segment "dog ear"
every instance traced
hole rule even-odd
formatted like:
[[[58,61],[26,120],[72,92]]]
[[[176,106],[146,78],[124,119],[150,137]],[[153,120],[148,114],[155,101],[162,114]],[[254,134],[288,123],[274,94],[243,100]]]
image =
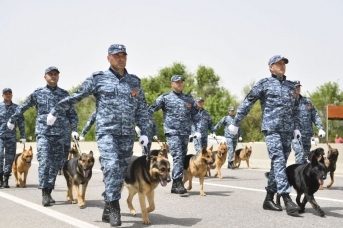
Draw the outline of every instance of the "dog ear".
[[[90,150],[89,155],[93,157],[93,152],[91,151]]]
[[[210,148],[211,151],[213,151],[213,144]]]
[[[316,156],[312,156],[311,166],[312,165],[318,165],[318,161]]]

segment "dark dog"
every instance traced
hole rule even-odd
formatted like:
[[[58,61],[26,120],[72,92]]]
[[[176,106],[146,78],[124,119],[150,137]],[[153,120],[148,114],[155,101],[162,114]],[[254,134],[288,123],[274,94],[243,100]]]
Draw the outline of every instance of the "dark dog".
[[[206,196],[206,195],[203,189],[205,175],[206,175],[208,168],[210,168],[214,161],[213,160],[212,149],[213,151],[213,146],[212,146],[208,149],[205,147],[203,147],[199,154],[195,155],[190,154],[186,156],[184,164],[184,168],[183,175],[184,173],[183,182],[184,183],[188,181],[188,186],[187,190],[191,190],[192,188],[192,178],[195,177],[199,177],[200,187],[200,195],[202,196]]]
[[[78,205],[81,209],[85,208],[85,195],[88,183],[92,176],[92,168],[94,164],[94,159],[92,150],[89,154],[84,153],[83,152],[79,158],[72,158],[65,163],[63,167],[63,173],[65,177],[67,184],[68,189],[67,190],[67,199],[73,204],[75,203],[72,192],[73,188],[78,200]],[[79,185],[82,185],[82,192],[80,194]]]
[[[133,156],[130,161],[125,179],[125,185],[129,191],[129,195],[127,199],[128,207],[132,215],[136,215],[136,212],[133,206],[132,201],[135,194],[138,193],[140,206],[142,215],[142,219],[144,224],[151,224],[147,214],[155,209],[154,196],[154,189],[160,184],[164,187],[171,181],[170,172],[170,164],[168,160],[161,151],[157,156],[150,156],[147,161],[147,157],[146,155],[139,157]],[[150,207],[146,207],[146,203],[145,198],[147,198]]]
[[[324,156],[325,154],[324,149],[319,147],[320,148],[316,148],[315,150],[310,151],[308,158],[309,163],[311,160],[312,162],[312,157],[315,156],[319,162],[324,163]]]
[[[286,168],[286,172],[289,183],[297,192],[296,201],[300,208],[299,213],[304,213],[306,203],[309,202],[314,209],[318,212],[321,217],[325,216],[325,214],[317,203],[314,197],[314,193],[319,189],[319,186],[323,184],[323,180],[325,180],[327,175],[327,170],[324,164],[318,162],[317,157],[312,157],[311,163],[303,164],[295,164],[291,165]],[[280,205],[280,195],[277,195],[276,205]],[[304,195],[303,201],[301,203],[300,200],[303,193]],[[268,173],[265,175],[268,176]]]
[[[328,151],[327,156],[328,157],[324,158],[324,162],[326,166],[329,173],[330,173],[330,177],[331,181],[330,182],[327,186],[327,188],[330,188],[334,182],[334,173],[336,169],[336,165],[338,158],[339,153],[337,149],[333,148],[328,144]]]
[[[249,160],[252,153],[252,149],[251,145],[250,147],[245,146],[245,148],[237,149],[234,154],[234,164],[238,169],[240,165],[242,160],[244,161],[245,160],[247,164],[247,166],[250,170]]]
[[[31,166],[31,162],[33,158],[33,156],[32,147],[30,146],[31,147],[27,150],[23,149],[23,152],[18,154],[16,154],[14,161],[12,165],[12,173],[14,174],[16,185],[16,187],[20,187],[24,188],[26,187],[26,183],[28,172]],[[23,174],[23,179],[22,177]]]

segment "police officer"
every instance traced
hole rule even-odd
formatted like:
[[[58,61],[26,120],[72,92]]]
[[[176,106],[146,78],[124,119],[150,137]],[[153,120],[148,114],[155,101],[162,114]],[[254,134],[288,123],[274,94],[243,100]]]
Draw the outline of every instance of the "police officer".
[[[0,188],[4,187],[9,189],[8,180],[10,175],[12,171],[12,164],[15,157],[16,151],[16,130],[9,130],[6,124],[11,115],[13,114],[18,106],[17,104],[12,103],[12,90],[9,88],[5,88],[2,92],[3,102],[0,103]],[[21,139],[20,141],[24,144],[26,140],[25,137],[25,121],[23,115],[20,115],[15,123],[19,127]]]
[[[43,197],[42,202],[43,206],[48,206],[55,201],[51,198],[51,193],[54,188],[56,177],[64,158],[64,147],[66,138],[65,134],[67,128],[69,128],[71,122],[72,133],[73,137],[78,137],[77,130],[78,118],[73,106],[72,106],[60,113],[54,126],[48,126],[46,123],[47,116],[51,109],[61,100],[69,95],[67,91],[57,86],[60,71],[55,67],[53,66],[46,69],[44,77],[48,85],[46,86],[35,90],[27,99],[23,104],[19,106],[11,117],[8,123],[8,128],[13,129],[13,124],[30,107],[35,106],[37,113],[35,130],[37,145],[37,159],[39,163],[38,169],[39,181],[38,189],[42,189],[42,193]]]
[[[309,155],[311,147],[311,138],[314,134],[312,126],[312,122],[319,130],[318,134],[321,138],[325,137],[326,133],[323,129],[323,125],[318,113],[316,109],[311,101],[308,97],[303,97],[301,94],[301,85],[299,80],[294,81],[297,93],[299,97],[299,103],[298,110],[300,118],[300,125],[299,130],[302,134],[301,139],[296,139],[292,140],[292,146],[295,153],[295,160],[296,164],[302,164],[307,162],[307,158]]]
[[[194,139],[194,144],[195,150],[197,154],[201,151],[202,147],[206,147],[207,149],[208,141],[208,132],[209,130],[212,134],[212,138],[217,138],[216,137],[213,124],[212,119],[208,111],[203,108],[204,104],[204,99],[200,97],[199,97],[195,99],[195,102],[197,106],[198,111],[197,115],[199,115],[199,117],[198,117],[201,121],[201,129],[200,127],[201,138],[197,139]],[[195,132],[195,127],[193,123],[192,128],[192,136]]]
[[[194,138],[199,139],[201,138],[200,127],[200,118],[197,117],[197,109],[193,97],[190,95],[182,93],[184,85],[184,78],[180,75],[175,75],[171,77],[171,86],[173,90],[172,92],[161,94],[149,108],[149,114],[151,115],[156,111],[162,109],[164,122],[164,131],[170,150],[171,155],[173,158],[173,163],[172,178],[173,180],[171,192],[177,194],[184,195],[188,192],[184,187],[182,180],[183,174],[184,161],[188,150],[188,144],[189,136],[191,133],[191,125],[195,123],[195,129]]]
[[[286,207],[287,214],[293,216],[297,216],[300,208],[292,200],[289,195],[291,189],[286,174],[286,163],[291,150],[291,143],[292,137],[296,138],[301,136],[299,129],[299,118],[297,110],[298,101],[298,97],[296,92],[294,83],[286,79],[285,72],[288,59],[279,55],[274,55],[268,62],[270,72],[272,73],[271,77],[265,78],[257,82],[248,94],[241,105],[239,106],[235,117],[229,127],[230,133],[237,134],[239,124],[248,113],[256,101],[260,100],[262,112],[262,120],[261,129],[264,134],[269,156],[271,160],[271,167],[269,177],[268,175],[267,195],[262,207],[266,210],[282,211],[282,208],[273,202],[273,197],[276,192],[282,196]]]
[[[142,146],[146,146],[148,142],[147,134],[148,128],[148,120],[147,107],[144,93],[141,87],[140,79],[136,76],[127,72],[126,67],[127,56],[126,47],[120,44],[114,44],[109,47],[107,58],[110,64],[109,70],[96,72],[86,79],[75,93],[59,102],[51,111],[46,120],[49,126],[54,124],[55,119],[62,113],[84,98],[92,94],[96,97],[96,137],[101,159],[101,164],[104,177],[105,189],[104,199],[106,203],[103,213],[103,222],[110,222],[111,226],[121,226],[121,220],[119,200],[121,197],[121,190],[129,162],[131,158],[134,141],[135,123],[139,126],[142,131],[139,142]]]
[[[229,131],[228,127],[231,123],[235,116],[235,108],[231,105],[228,109],[228,114],[230,115],[225,116],[218,122],[214,128],[215,132],[216,131],[223,125],[225,126],[224,131],[224,137],[226,138],[226,142],[228,146],[229,150],[228,161],[228,168],[230,169],[234,169],[236,168],[233,161],[234,159],[234,154],[237,144],[237,140],[242,141],[242,131],[240,126],[238,126],[238,134],[231,134]]]
[[[80,135],[80,141],[84,141],[85,140],[85,136],[88,132],[94,123],[96,119],[96,111],[93,111],[93,112],[89,118]]]

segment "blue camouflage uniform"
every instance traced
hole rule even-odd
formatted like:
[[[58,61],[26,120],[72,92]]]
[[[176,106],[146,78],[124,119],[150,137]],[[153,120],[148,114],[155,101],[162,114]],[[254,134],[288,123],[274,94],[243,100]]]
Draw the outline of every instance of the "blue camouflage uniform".
[[[201,138],[199,139],[193,139],[194,147],[197,154],[201,151],[202,147],[206,147],[207,149],[208,141],[208,132],[209,130],[212,134],[213,133],[215,132],[212,119],[208,111],[204,109],[198,109],[198,114],[197,112],[198,117],[196,117],[200,119],[200,128]],[[195,127],[195,126],[193,123],[191,133],[193,134],[196,132]],[[196,102],[202,100],[201,98],[199,99],[200,98],[196,99]]]
[[[89,118],[87,122],[82,131],[80,136],[82,137],[86,137],[85,136],[88,132],[94,123],[95,123],[96,119],[96,111],[93,111],[93,112]]]
[[[48,86],[36,89],[32,94],[31,93],[25,102],[17,108],[15,112],[11,117],[9,122],[14,123],[28,108],[35,106],[37,113],[35,129],[35,132],[37,144],[37,159],[39,163],[38,171],[39,179],[38,189],[54,189],[55,182],[58,171],[62,163],[65,159],[64,148],[66,140],[66,131],[70,135],[66,129],[70,128],[74,131],[77,131],[78,118],[73,106],[72,106],[60,113],[56,120],[55,124],[52,126],[48,126],[46,122],[47,117],[51,109],[60,101],[69,95],[67,91],[57,86],[55,87]]]
[[[286,79],[286,75],[283,79],[273,74],[271,77],[260,80],[251,90],[244,100],[242,104],[238,107],[236,115],[232,122],[233,125],[237,126],[248,113],[256,101],[260,100],[262,112],[262,119],[261,130],[264,134],[269,156],[271,160],[271,167],[268,179],[268,184],[266,188],[267,192],[282,194],[285,193],[290,193],[291,189],[286,174],[286,163],[291,150],[291,142],[294,130],[299,128],[299,118],[297,115],[297,111],[298,101],[294,83]]]
[[[322,122],[318,113],[316,109],[310,99],[299,94],[299,102],[298,111],[300,119],[300,125],[298,130],[301,132],[301,139],[292,139],[292,146],[295,153],[295,160],[297,164],[302,164],[306,162],[310,152],[311,146],[311,138],[314,134],[312,124],[313,122],[318,129],[319,130],[323,130]]]
[[[107,69],[109,70],[96,72],[86,79],[75,93],[59,102],[50,113],[54,116],[58,116],[62,113],[84,98],[92,94],[96,97],[96,138],[101,158],[101,165],[103,169],[105,187],[104,202],[109,202],[121,199],[121,189],[129,162],[133,152],[133,148],[135,131],[134,128],[136,122],[141,130],[142,135],[146,135],[148,128],[148,118],[144,92],[141,88],[140,80],[137,76],[130,74],[125,70],[125,75],[122,76],[116,71],[111,68]]]
[[[164,131],[169,147],[171,155],[173,158],[173,165],[172,178],[173,180],[178,179],[183,177],[183,167],[186,155],[187,156],[189,135],[191,134],[191,126],[194,122],[195,126],[195,130],[199,133],[200,125],[200,118],[197,117],[197,109],[193,97],[188,94],[172,92],[161,94],[149,108],[149,114],[151,115],[158,110],[162,109],[163,113],[164,127]]]
[[[7,122],[13,114],[18,106],[17,104],[12,103],[7,106],[5,102],[1,102],[0,105],[0,175],[9,176],[12,171],[12,165],[16,152],[16,126],[18,126],[20,131],[20,135],[23,140],[25,137],[25,121],[23,115],[18,116],[18,120],[12,123],[16,124],[13,130],[10,130],[7,126]]]
[[[158,128],[156,122],[152,116],[150,119],[149,117],[149,125],[148,132],[147,136],[149,141],[147,147],[148,151],[150,151],[152,142],[153,140],[153,136],[157,136],[158,134]],[[142,149],[142,155],[146,155],[146,153],[144,147]]]
[[[234,152],[236,148],[238,139],[240,137],[242,137],[243,131],[242,133],[241,127],[242,126],[238,125],[239,129],[238,130],[238,134],[235,135],[230,133],[228,127],[232,122],[235,116],[227,115],[228,116],[224,116],[216,125],[215,124],[214,131],[217,131],[223,124],[224,126],[224,137],[226,138],[226,142],[228,146],[229,151],[228,156],[228,162],[233,162]]]

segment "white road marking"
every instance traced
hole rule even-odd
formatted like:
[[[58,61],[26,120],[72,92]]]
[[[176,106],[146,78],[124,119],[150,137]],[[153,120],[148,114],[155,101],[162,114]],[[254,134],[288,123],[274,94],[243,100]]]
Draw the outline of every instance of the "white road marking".
[[[10,200],[14,202],[22,205],[37,211],[47,215],[76,227],[83,228],[95,228],[99,227],[74,218],[59,212],[57,212],[48,208],[33,203],[19,198],[6,193],[0,191],[0,197]]]

